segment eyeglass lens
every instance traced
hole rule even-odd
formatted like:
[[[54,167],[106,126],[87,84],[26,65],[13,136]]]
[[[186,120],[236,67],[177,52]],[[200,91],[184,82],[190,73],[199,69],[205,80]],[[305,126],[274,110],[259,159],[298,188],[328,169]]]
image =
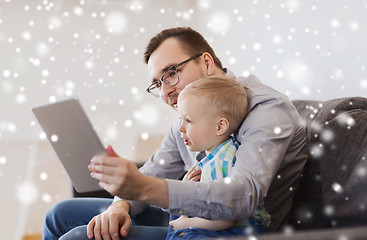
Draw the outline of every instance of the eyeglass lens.
[[[173,86],[179,81],[177,71],[175,70],[170,70],[168,71],[164,74],[163,79],[162,79],[164,83],[168,85]]]

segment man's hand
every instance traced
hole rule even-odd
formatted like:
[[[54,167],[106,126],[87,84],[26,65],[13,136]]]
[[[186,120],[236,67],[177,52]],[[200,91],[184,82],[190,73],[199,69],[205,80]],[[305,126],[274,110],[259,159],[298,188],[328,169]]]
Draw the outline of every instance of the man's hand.
[[[111,146],[106,149],[109,156],[97,156],[93,157],[88,167],[91,172],[92,177],[100,181],[99,183],[101,187],[113,195],[124,199],[133,200],[137,200],[147,204],[151,204],[159,207],[168,208],[168,187],[165,180],[153,177],[146,176],[139,171],[135,164],[128,160],[120,157],[114,152]]]
[[[87,227],[87,235],[89,239],[95,238],[97,240],[103,239],[106,240],[119,240],[119,233],[124,237],[126,237],[129,231],[132,224],[131,219],[129,215],[129,203],[123,200],[114,203],[110,205],[108,209],[104,212],[94,217],[89,223]]]
[[[196,181],[194,182],[200,181],[201,175],[201,170],[197,165],[195,166],[186,173],[183,179],[183,181]]]

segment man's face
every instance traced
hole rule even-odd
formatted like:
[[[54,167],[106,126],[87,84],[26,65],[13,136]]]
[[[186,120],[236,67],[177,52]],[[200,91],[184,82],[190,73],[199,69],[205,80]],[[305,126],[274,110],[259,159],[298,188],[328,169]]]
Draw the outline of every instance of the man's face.
[[[173,38],[170,38],[166,40],[152,53],[148,62],[148,69],[152,82],[160,80],[162,75],[172,66],[181,62],[191,57],[183,50],[181,46],[177,40]],[[179,94],[184,88],[188,84],[203,77],[207,76],[206,70],[206,66],[203,60],[199,57],[198,59],[199,63],[194,60],[188,62],[181,66],[177,68],[177,70],[179,77],[179,82],[174,86],[169,86],[162,82],[161,91],[162,100],[169,105],[177,109],[177,99]]]

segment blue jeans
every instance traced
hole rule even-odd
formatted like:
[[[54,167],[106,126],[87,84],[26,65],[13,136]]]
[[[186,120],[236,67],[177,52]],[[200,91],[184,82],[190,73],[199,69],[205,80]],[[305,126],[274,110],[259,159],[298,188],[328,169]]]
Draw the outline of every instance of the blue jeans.
[[[112,202],[112,199],[96,198],[72,198],[58,203],[47,212],[45,219],[43,234],[43,240],[51,240],[60,239],[65,240],[74,239],[87,240],[87,225],[92,218],[106,210]],[[169,214],[156,207],[148,207],[133,220],[133,225],[128,233],[128,237],[123,239],[130,240],[146,239],[159,240],[164,240],[167,234],[168,228],[168,222]]]
[[[267,232],[267,228],[263,226],[257,225],[256,226],[242,227],[236,227],[225,230],[219,231],[212,231],[204,229],[198,228],[186,228],[174,231],[172,226],[169,226],[168,234],[167,235],[166,240],[172,240],[195,239],[207,239],[205,240],[212,239],[239,236],[245,236],[262,234]],[[180,216],[174,215],[170,215],[170,221],[178,218]]]
[[[43,240],[53,240],[57,239],[66,240],[74,239],[83,240],[87,240],[87,225],[92,218],[106,210],[112,202],[112,199],[96,198],[72,198],[58,203],[47,212],[44,225]],[[132,220],[133,224],[128,234],[127,240],[156,240],[195,239],[211,239],[221,237],[254,235],[266,232],[266,228],[259,226],[247,228],[234,228],[227,230],[217,232],[196,228],[187,228],[174,231],[171,225],[168,229],[168,222],[169,214],[156,207],[150,206]],[[171,220],[178,218],[172,215]]]

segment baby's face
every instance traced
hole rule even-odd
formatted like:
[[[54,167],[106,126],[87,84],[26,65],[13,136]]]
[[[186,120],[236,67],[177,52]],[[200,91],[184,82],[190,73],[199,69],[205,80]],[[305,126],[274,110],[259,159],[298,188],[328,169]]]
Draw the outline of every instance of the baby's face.
[[[207,101],[204,97],[200,97],[191,95],[185,95],[184,97],[180,97],[178,103],[178,111],[182,120],[180,125],[179,130],[184,141],[186,145],[190,151],[210,151],[215,149],[220,143],[217,134],[217,122],[219,118],[214,116],[207,111]]]

